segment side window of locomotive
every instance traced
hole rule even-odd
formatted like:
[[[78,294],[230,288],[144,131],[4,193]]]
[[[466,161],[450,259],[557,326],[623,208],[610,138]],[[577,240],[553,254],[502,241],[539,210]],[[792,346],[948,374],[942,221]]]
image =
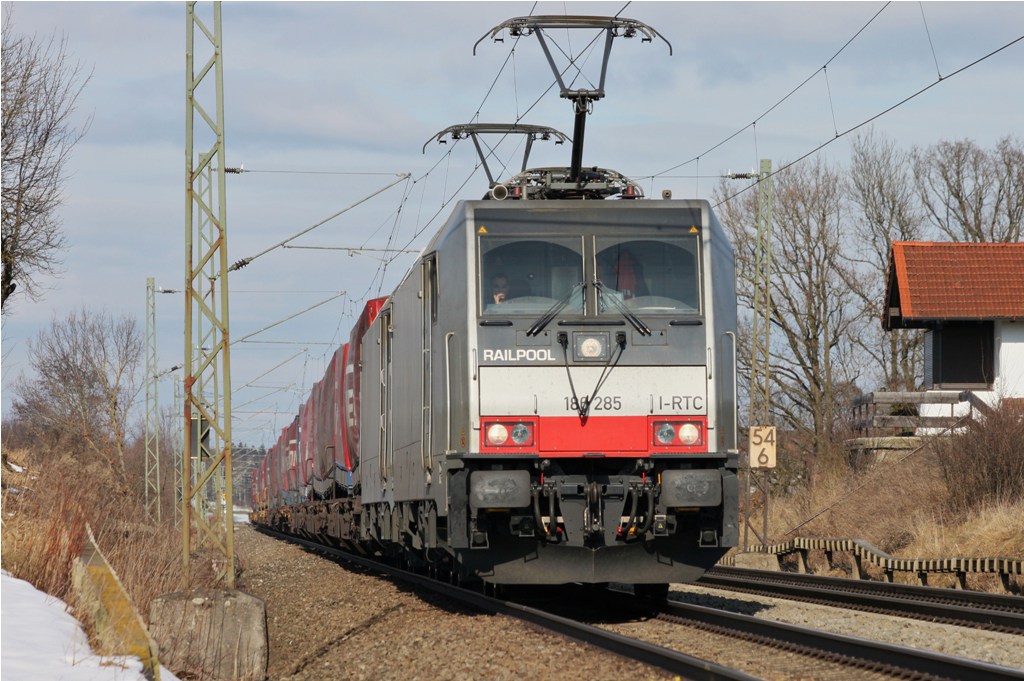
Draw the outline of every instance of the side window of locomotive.
[[[479,276],[481,311],[486,315],[543,314],[559,301],[566,299],[566,311],[583,312],[583,295],[581,287],[583,267],[582,238],[515,238],[482,236],[479,243],[480,263]]]
[[[616,306],[611,298],[633,311],[640,313],[696,314],[700,312],[698,239],[694,236],[634,240],[597,237],[596,265],[598,278],[603,286],[598,295],[599,313],[613,312]]]
[[[422,269],[421,273],[422,279],[421,283],[424,302],[429,310],[429,316],[432,323],[436,322],[438,318],[439,306],[439,280],[437,262],[437,253],[431,253],[423,258],[421,265]]]

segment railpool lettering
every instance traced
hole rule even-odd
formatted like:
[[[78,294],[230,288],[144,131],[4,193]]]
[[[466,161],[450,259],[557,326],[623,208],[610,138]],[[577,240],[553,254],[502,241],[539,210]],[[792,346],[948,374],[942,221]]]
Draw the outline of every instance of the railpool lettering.
[[[495,349],[483,349],[483,359],[485,362],[494,361],[527,361],[548,362],[555,361],[555,357],[550,348],[499,348]]]

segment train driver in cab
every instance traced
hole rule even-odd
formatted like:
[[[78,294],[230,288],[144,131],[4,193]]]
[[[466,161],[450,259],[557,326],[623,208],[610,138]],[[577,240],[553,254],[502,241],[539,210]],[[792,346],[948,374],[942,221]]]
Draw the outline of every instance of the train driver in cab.
[[[508,277],[502,273],[498,273],[492,277],[491,284],[492,297],[495,304],[505,303],[508,298],[509,290],[510,286]]]
[[[600,312],[614,311],[621,306],[625,299],[623,292],[619,291],[616,287],[617,282],[616,267],[609,259],[599,259],[598,264],[598,281],[601,285],[598,295],[599,307]]]

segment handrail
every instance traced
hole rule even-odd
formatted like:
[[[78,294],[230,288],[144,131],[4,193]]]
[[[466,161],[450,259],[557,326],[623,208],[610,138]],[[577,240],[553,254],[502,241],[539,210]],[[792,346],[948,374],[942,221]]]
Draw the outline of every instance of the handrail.
[[[961,402],[966,401],[974,408],[981,412],[986,417],[993,415],[994,410],[976,394],[970,390],[965,390],[960,393],[960,398]]]
[[[733,382],[733,405],[732,412],[734,431],[733,429],[734,446],[738,446],[739,439],[738,420],[738,395],[737,372],[737,340],[735,334],[730,331],[726,331],[724,335],[730,337],[732,346],[732,360],[733,374],[732,378]]]
[[[943,429],[960,424],[961,418],[952,415],[946,416],[924,416],[901,413],[891,414],[877,414],[877,405],[910,405],[939,404],[954,405],[967,403],[971,410],[969,415],[973,415],[974,410],[987,417],[994,413],[993,408],[971,390],[930,390],[914,392],[892,391],[869,392],[853,399],[851,409],[854,420],[853,429],[870,434],[874,430],[933,428]]]
[[[454,453],[451,446],[451,421],[452,417],[451,400],[451,373],[450,350],[450,339],[456,336],[455,332],[448,332],[445,336],[445,392],[446,404],[445,406],[448,417],[446,420],[446,454]]]

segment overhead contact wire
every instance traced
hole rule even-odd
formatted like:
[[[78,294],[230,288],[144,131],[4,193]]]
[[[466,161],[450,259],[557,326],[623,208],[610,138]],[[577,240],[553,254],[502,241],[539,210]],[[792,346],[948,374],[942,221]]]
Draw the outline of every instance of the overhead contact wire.
[[[656,173],[651,177],[659,177],[691,163],[724,145],[764,118],[786,101],[815,77],[842,53],[891,3],[887,1],[841,48],[818,69],[811,74],[803,81],[783,97],[758,116],[749,124],[738,130],[696,156],[663,171]]]
[[[953,72],[943,78],[938,79],[880,112],[842,132],[837,133],[835,137],[824,142],[792,161],[773,171],[769,176],[773,176],[786,170],[828,146],[839,139],[878,119],[914,99],[937,85],[944,82],[1005,50],[1024,39],[1024,34]],[[716,208],[754,187],[756,183],[738,191],[715,204]]]

